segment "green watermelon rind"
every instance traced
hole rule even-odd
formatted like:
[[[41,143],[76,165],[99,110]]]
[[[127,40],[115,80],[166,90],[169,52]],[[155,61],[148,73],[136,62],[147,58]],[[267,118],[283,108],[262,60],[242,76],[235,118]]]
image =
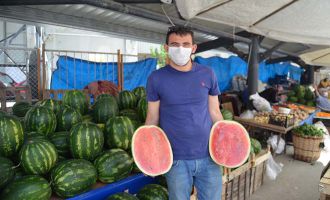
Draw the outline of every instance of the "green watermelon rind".
[[[145,186],[137,193],[137,198],[140,200],[155,200],[153,199],[162,200],[168,200],[168,193],[167,189],[160,185],[156,184],[149,184]]]
[[[25,173],[30,174],[38,175],[42,175],[47,173],[54,167],[56,163],[58,158],[58,154],[56,149],[54,145],[50,142],[42,139],[39,139],[35,140],[31,140],[24,144],[22,148],[19,153],[19,159],[22,167]]]
[[[128,117],[122,116],[116,116],[118,117],[113,117],[108,120],[105,125],[105,136],[106,144],[107,144],[109,148],[119,148],[125,150],[129,149],[130,147],[131,141],[134,131],[134,126],[130,119]]]
[[[47,181],[46,179],[37,175],[26,175],[19,179],[12,181],[2,192],[0,196],[0,199],[4,200],[29,199],[34,199],[45,200],[50,199],[52,192],[50,185]]]
[[[13,116],[0,116],[0,155],[9,158],[15,155],[19,151],[23,144],[24,140],[24,134],[22,125],[18,118]]]
[[[9,159],[4,157],[0,157],[0,190],[8,184],[14,177],[14,163],[10,160]]]
[[[100,156],[95,159],[94,164],[98,172],[98,177],[101,182],[106,183],[111,183],[125,178],[128,177],[132,170],[133,164],[133,160],[129,155],[128,153],[123,150],[119,149],[112,149],[102,153]]]
[[[52,187],[54,192],[61,197],[67,198],[75,196],[82,193],[86,192],[91,189],[91,186],[96,183],[97,177],[97,171],[93,164],[87,160],[81,159],[72,159],[66,160],[61,162],[52,169],[51,173]]]
[[[75,125],[70,131],[69,141],[70,151],[73,158],[77,158],[84,159],[91,161],[92,161],[102,152],[104,144],[104,135],[102,131],[97,125],[97,124],[90,122],[83,122]]]

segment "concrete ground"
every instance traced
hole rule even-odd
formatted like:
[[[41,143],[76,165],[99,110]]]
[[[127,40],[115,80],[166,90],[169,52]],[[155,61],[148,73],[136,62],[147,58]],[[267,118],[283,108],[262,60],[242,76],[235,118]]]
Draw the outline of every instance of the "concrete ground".
[[[318,200],[320,196],[318,185],[320,180],[320,176],[323,169],[326,164],[330,159],[330,148],[326,149],[322,152],[319,160],[313,165],[309,163],[304,162],[293,159],[293,146],[287,146],[287,153],[285,154],[279,155],[274,158],[277,163],[281,163],[284,165],[281,172],[275,180],[271,180],[266,176],[264,180],[264,184],[252,195],[251,200],[279,200],[277,199],[286,200]]]

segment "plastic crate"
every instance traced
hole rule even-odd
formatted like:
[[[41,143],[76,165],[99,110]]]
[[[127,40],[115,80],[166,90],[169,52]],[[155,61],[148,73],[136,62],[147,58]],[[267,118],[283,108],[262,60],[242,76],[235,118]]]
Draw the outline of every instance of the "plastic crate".
[[[148,184],[155,183],[157,182],[157,178],[154,178],[146,176],[142,174],[138,174],[129,177],[120,181],[114,183],[108,184],[104,186],[90,191],[74,197],[73,198],[69,198],[69,200],[103,200],[107,198],[109,196],[117,193],[126,191],[130,193],[131,194],[135,194],[143,187]]]

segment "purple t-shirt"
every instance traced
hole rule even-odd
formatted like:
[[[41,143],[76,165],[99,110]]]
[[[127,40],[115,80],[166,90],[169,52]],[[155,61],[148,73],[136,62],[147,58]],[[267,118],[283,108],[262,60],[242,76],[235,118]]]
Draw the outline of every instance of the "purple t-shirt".
[[[174,160],[187,160],[204,158],[208,156],[208,143],[210,131],[213,124],[208,109],[208,96],[210,95],[215,96],[220,94],[216,76],[213,71],[207,67],[193,62],[192,70],[186,72],[182,72],[175,69],[168,65],[160,69],[155,71],[149,76],[147,84],[147,97],[148,101],[156,101],[160,100],[160,114],[159,125],[165,132],[171,144],[174,156]]]

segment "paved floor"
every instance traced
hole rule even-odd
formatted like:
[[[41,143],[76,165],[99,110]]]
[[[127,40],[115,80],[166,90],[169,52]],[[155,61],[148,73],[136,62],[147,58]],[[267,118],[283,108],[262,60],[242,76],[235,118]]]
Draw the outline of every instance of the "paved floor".
[[[321,173],[323,169],[326,164],[330,159],[330,148],[323,150],[320,159],[313,166],[309,163],[299,161],[293,159],[293,150],[292,146],[288,146],[287,154],[281,155],[275,157],[275,161],[284,165],[281,172],[278,176],[276,180],[270,180],[266,175],[265,179],[264,184],[252,195],[251,200],[312,200],[318,200],[320,195],[318,190],[318,186],[320,178]]]

